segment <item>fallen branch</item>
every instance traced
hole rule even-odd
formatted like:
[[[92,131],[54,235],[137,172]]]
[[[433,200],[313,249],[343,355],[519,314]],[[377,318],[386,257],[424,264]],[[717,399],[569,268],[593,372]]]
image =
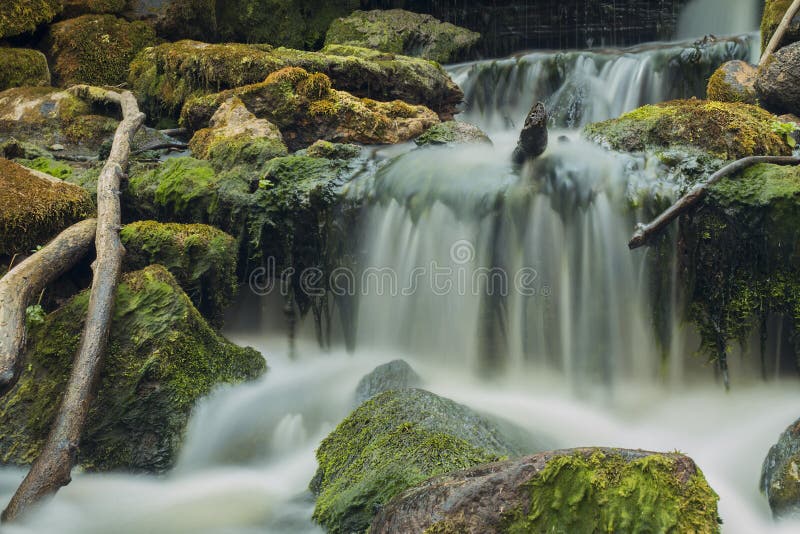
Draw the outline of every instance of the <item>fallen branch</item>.
[[[146,118],[139,110],[135,97],[128,91],[120,93],[86,86],[79,86],[70,89],[80,97],[117,104],[121,107],[123,118],[116,131],[110,155],[101,172],[98,182],[98,213],[95,243],[97,258],[92,267],[94,272],[86,320],[80,344],[58,413],[41,452],[2,515],[2,521],[13,521],[43,497],[52,494],[71,481],[71,472],[97,381],[109,332],[116,289],[119,280],[124,249],[120,240],[121,212],[119,198],[120,180],[127,166],[133,136]]]
[[[36,296],[51,282],[72,268],[90,250],[95,235],[96,219],[88,219],[67,228],[43,248],[27,258],[6,274],[0,281],[0,397],[6,394],[15,384],[19,375],[25,341],[26,310]]]
[[[794,0],[794,2],[790,5],[776,30],[770,40],[766,48],[763,52],[759,62],[759,68],[765,65],[768,60],[777,49],[793,19],[800,9],[800,0]]]
[[[757,164],[766,163],[780,165],[795,165],[800,164],[800,158],[789,156],[751,156],[733,162],[717,171],[704,183],[696,186],[649,224],[639,224],[634,234],[628,243],[629,249],[633,250],[645,245],[656,235],[662,231],[671,221],[678,217],[700,201],[705,195],[709,187],[725,177],[745,169],[750,166]]]

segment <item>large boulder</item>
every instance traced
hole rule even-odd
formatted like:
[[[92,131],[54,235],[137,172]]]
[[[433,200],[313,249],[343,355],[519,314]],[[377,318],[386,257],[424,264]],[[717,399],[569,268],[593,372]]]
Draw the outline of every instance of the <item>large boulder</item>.
[[[368,400],[378,395],[387,391],[405,389],[417,387],[421,384],[421,378],[406,361],[398,359],[376,367],[373,371],[363,377],[359,382],[356,389],[355,398],[356,404],[359,405]]]
[[[116,291],[115,306],[103,368],[77,455],[78,464],[89,470],[123,470],[161,472],[174,465],[190,413],[197,400],[211,391],[216,385],[253,379],[265,371],[265,360],[254,349],[237,347],[218,335],[205,321],[171,275],[162,266],[153,266],[124,276]],[[25,359],[26,365],[18,383],[0,402],[0,463],[27,465],[38,456],[56,414],[79,342],[89,299],[89,291],[84,291],[31,327]]]
[[[6,159],[0,158],[0,204],[3,208],[0,212],[0,255],[28,254],[39,245],[43,245],[67,227],[93,214],[94,208],[89,194],[79,187],[67,183],[40,172],[28,169]]]
[[[765,0],[765,5],[761,23],[761,46],[762,52],[764,51],[786,13],[793,0]],[[792,20],[784,37],[779,44],[779,48],[800,40],[800,12]]]
[[[779,517],[800,517],[800,418],[787,428],[781,435],[777,443],[771,447],[763,463],[760,484],[760,489],[767,497],[774,516]]]
[[[476,126],[466,122],[460,121],[452,120],[436,124],[419,137],[415,139],[415,143],[419,146],[439,145],[478,144],[485,144],[489,145],[493,144],[491,140],[486,133]]]
[[[444,117],[452,116],[463,97],[463,93],[442,68],[426,60],[395,55],[362,48],[332,45],[319,52],[307,52],[285,48],[274,48],[265,45],[225,44],[211,44],[185,40],[144,49],[131,65],[129,83],[139,97],[142,108],[151,118],[168,115],[176,116],[185,102],[192,96],[205,95],[246,85],[262,82],[272,73],[289,66],[301,67],[310,73],[322,73],[327,75],[335,88],[363,97],[384,101],[397,99],[413,104],[425,105]]]
[[[255,117],[267,120],[278,127],[289,149],[296,150],[309,146],[319,139],[344,143],[391,144],[415,138],[440,120],[434,112],[423,106],[413,106],[401,101],[383,102],[358,98],[346,92],[332,89],[331,80],[323,73],[311,74],[299,67],[287,67],[269,75],[264,82],[241,87],[220,93],[190,99],[182,109],[181,120],[184,125],[194,130],[209,123],[210,119],[220,106],[232,97],[238,98]]]
[[[700,470],[689,457],[675,453],[652,453],[638,450],[587,448],[548,452],[513,460],[480,466],[436,477],[406,491],[391,501],[378,514],[368,531],[373,534],[387,534],[401,532],[422,532],[436,534],[510,532],[677,532],[714,533],[721,529],[717,508],[718,496],[709,486]]]
[[[758,97],[762,105],[771,111],[781,114],[785,113],[800,114],[800,41],[787,46],[775,52],[759,70],[755,86]]]
[[[755,83],[758,69],[744,61],[734,60],[725,63],[718,68],[710,78],[707,87],[707,98],[714,101],[729,102],[740,102],[754,105],[758,103],[755,88]]]
[[[333,21],[326,36],[326,45],[335,44],[363,47],[403,55],[419,57],[443,63],[449,63],[466,58],[479,39],[481,34],[448,23],[444,23],[431,16],[398,9],[389,10],[357,11],[346,17]]]
[[[0,91],[10,88],[25,86],[49,86],[51,81],[49,68],[46,57],[40,52],[36,50],[0,47]]]
[[[313,518],[331,533],[366,532],[376,512],[396,495],[432,476],[495,461],[504,456],[518,455],[521,451],[504,437],[495,425],[468,408],[424,390],[406,389],[385,392],[364,403],[346,418],[321,444],[317,451],[319,468],[310,487],[318,496]]]
[[[32,32],[40,25],[51,21],[63,9],[62,0],[4,0],[2,9],[0,9],[0,38],[5,38],[28,32]]]
[[[627,113],[616,119],[587,125],[583,133],[590,139],[614,150],[629,152],[642,151],[646,149],[662,149],[676,146],[691,147],[724,160],[732,160],[754,155],[791,155],[791,149],[784,138],[774,131],[775,116],[760,108],[748,104],[707,101],[693,99],[672,101],[654,105],[648,105]]]
[[[128,79],[128,66],[141,49],[156,44],[155,33],[151,26],[141,21],[129,22],[111,15],[85,15],[57,23],[50,27],[46,40],[46,48],[52,64],[54,82],[63,86],[84,83],[98,85],[121,85]]]

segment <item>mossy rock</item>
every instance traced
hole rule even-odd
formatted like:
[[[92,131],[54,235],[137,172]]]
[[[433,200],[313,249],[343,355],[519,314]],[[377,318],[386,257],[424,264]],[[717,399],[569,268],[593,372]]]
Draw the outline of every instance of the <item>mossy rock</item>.
[[[432,127],[414,141],[418,146],[439,145],[451,145],[475,143],[492,145],[493,144],[490,138],[478,127],[468,123],[460,121],[446,121]]]
[[[427,106],[442,116],[451,116],[463,98],[463,93],[440,66],[426,60],[384,53],[355,47],[335,46],[326,47],[322,52],[307,52],[285,48],[273,48],[267,45],[213,44],[185,40],[144,49],[131,64],[128,82],[138,97],[142,108],[151,119],[166,116],[176,117],[186,101],[193,96],[197,97],[264,81],[271,74],[286,67],[297,66],[311,73],[323,73],[329,77],[334,87],[359,96],[383,101],[396,99]]]
[[[78,187],[36,172],[8,160],[0,158],[0,204],[3,208],[0,212],[0,255],[26,254],[39,245],[43,245],[67,227],[93,214],[94,208],[88,193]]]
[[[128,22],[112,15],[86,15],[51,25],[46,40],[46,49],[52,63],[54,81],[62,86],[84,83],[95,85],[121,85],[128,79],[128,66],[141,49],[156,44],[156,34],[151,26],[141,21]]]
[[[466,407],[423,390],[408,389],[385,392],[364,403],[346,418],[321,444],[317,451],[319,468],[310,487],[318,496],[313,518],[331,533],[366,532],[376,512],[396,495],[432,476],[494,461],[506,456],[519,454],[519,450],[507,440],[491,422]]]
[[[191,411],[196,402],[219,384],[254,379],[265,371],[264,358],[253,349],[237,347],[218,335],[204,320],[169,272],[161,266],[153,266],[124,276],[116,291],[115,308],[96,397],[92,403],[78,453],[78,464],[89,470],[164,471],[174,464]],[[31,326],[25,359],[27,363],[19,382],[0,402],[0,461],[6,464],[28,464],[36,458],[46,438],[61,400],[81,334],[81,328],[88,304],[89,292],[85,290],[45,318],[43,323]]]
[[[709,534],[720,532],[720,522],[717,510],[718,497],[708,484],[700,470],[690,458],[681,454],[605,448],[587,448],[554,451],[450,473],[429,480],[399,495],[381,511],[368,530],[373,534],[388,534],[396,532],[423,532],[427,534],[453,534],[465,532],[546,533],[641,532],[686,532]]]
[[[800,516],[800,460],[800,418],[787,428],[781,435],[777,443],[771,447],[763,463],[760,485],[760,489],[766,496],[775,517],[785,517],[790,518]]]
[[[0,47],[0,91],[13,87],[30,86],[50,86],[50,74],[46,57],[40,52],[36,50]]]
[[[4,0],[2,9],[0,9],[0,38],[5,38],[28,32],[32,32],[40,25],[52,21],[57,14],[62,10],[62,0]]]
[[[758,69],[741,60],[728,61],[719,67],[710,78],[707,88],[707,98],[712,101],[729,102],[738,102],[756,105],[757,101],[755,86]]]
[[[326,36],[326,45],[334,44],[355,46],[428,59],[441,63],[448,63],[465,59],[481,37],[479,33],[447,23],[442,22],[431,16],[398,9],[387,10],[357,11],[346,17],[333,21]]]
[[[124,268],[129,271],[141,269],[153,264],[160,264],[167,268],[190,298],[194,306],[215,326],[221,326],[225,309],[230,305],[237,291],[237,271],[238,251],[235,238],[209,225],[195,224],[159,223],[155,221],[138,221],[124,226],[119,235],[125,248]]]
[[[358,157],[361,153],[361,146],[354,144],[333,143],[323,140],[318,140],[305,150],[304,154],[297,155],[304,155],[315,158],[320,158],[336,160],[349,160]]]
[[[761,51],[765,51],[768,44],[781,22],[793,0],[765,0],[765,5],[760,28],[761,30]],[[779,44],[778,48],[785,46],[794,42],[800,41],[800,14],[797,14],[792,20],[784,37]]]
[[[72,18],[87,14],[121,14],[126,8],[128,3],[127,0],[63,0],[64,9],[61,15],[62,18]]]
[[[614,150],[632,152],[681,146],[692,147],[724,160],[733,160],[754,155],[791,155],[791,149],[782,136],[772,130],[777,117],[762,109],[748,104],[707,101],[693,99],[672,101],[654,105],[648,105],[625,114],[618,118],[587,125],[583,133],[590,139]]]

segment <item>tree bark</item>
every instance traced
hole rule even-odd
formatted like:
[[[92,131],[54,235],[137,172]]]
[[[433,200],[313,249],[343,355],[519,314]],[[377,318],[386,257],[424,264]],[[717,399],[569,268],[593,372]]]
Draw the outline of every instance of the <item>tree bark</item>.
[[[0,398],[4,395],[15,385],[21,369],[22,353],[25,346],[26,334],[26,310],[36,296],[51,282],[72,268],[91,248],[96,228],[96,219],[88,219],[66,229],[43,248],[16,266],[0,280]]]
[[[133,136],[146,118],[139,110],[135,97],[127,91],[121,93],[83,86],[70,89],[82,98],[119,104],[122,109],[123,119],[116,131],[110,155],[101,172],[98,182],[98,212],[95,242],[97,258],[92,267],[94,273],[86,320],[79,348],[60,408],[43,449],[2,515],[2,521],[13,521],[42,498],[53,493],[71,481],[70,473],[76,457],[81,436],[98,380],[113,313],[114,298],[120,274],[124,249],[120,240],[121,214],[119,198],[120,180],[127,166]]]
[[[794,0],[787,10],[787,11],[769,42],[760,59],[759,63],[759,67],[764,66],[773,53],[776,51],[794,17],[800,10],[800,0]]]
[[[645,245],[656,235],[668,226],[670,222],[678,217],[700,201],[705,195],[709,187],[723,178],[756,164],[765,163],[781,165],[795,165],[800,164],[800,158],[789,156],[752,156],[735,161],[717,171],[704,183],[696,186],[648,225],[639,224],[634,234],[628,243],[629,249],[633,250]]]

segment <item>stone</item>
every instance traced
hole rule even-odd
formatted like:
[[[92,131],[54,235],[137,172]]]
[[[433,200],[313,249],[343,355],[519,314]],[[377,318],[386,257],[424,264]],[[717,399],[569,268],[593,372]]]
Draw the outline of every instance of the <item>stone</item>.
[[[775,517],[800,517],[800,418],[787,428],[781,435],[777,443],[771,447],[763,463],[760,484],[761,492],[765,494]]]
[[[32,32],[40,26],[53,20],[56,15],[60,13],[63,7],[62,0],[4,0],[3,8],[0,12],[0,38],[12,37],[20,34]]]
[[[415,143],[419,146],[438,145],[449,145],[468,144],[472,143],[492,145],[493,143],[486,133],[476,126],[466,122],[453,120],[443,122],[432,127],[419,137],[415,139]]]
[[[512,159],[515,164],[520,165],[526,161],[534,159],[544,153],[547,147],[548,141],[548,133],[547,126],[548,116],[543,103],[537,102],[532,107],[527,116],[516,147],[512,155]]]
[[[408,363],[403,360],[394,360],[377,367],[371,372],[363,377],[359,382],[356,389],[355,398],[356,405],[359,405],[377,395],[392,390],[415,388],[421,385],[421,379]]]
[[[758,69],[744,61],[734,60],[725,63],[718,68],[709,80],[707,88],[707,99],[724,102],[739,102],[756,105],[757,101],[755,86]]]
[[[786,13],[793,0],[765,0],[765,4],[761,24],[761,50],[764,51]],[[790,24],[784,37],[779,44],[778,48],[800,41],[800,13],[794,16]]]
[[[25,86],[49,86],[51,82],[50,73],[46,57],[39,51],[30,49],[10,48],[0,47],[0,91],[10,88]]]
[[[780,49],[773,54],[764,66],[760,68],[757,77],[755,86],[757,94],[762,106],[771,111],[782,114],[787,113],[800,114],[800,41]]]

